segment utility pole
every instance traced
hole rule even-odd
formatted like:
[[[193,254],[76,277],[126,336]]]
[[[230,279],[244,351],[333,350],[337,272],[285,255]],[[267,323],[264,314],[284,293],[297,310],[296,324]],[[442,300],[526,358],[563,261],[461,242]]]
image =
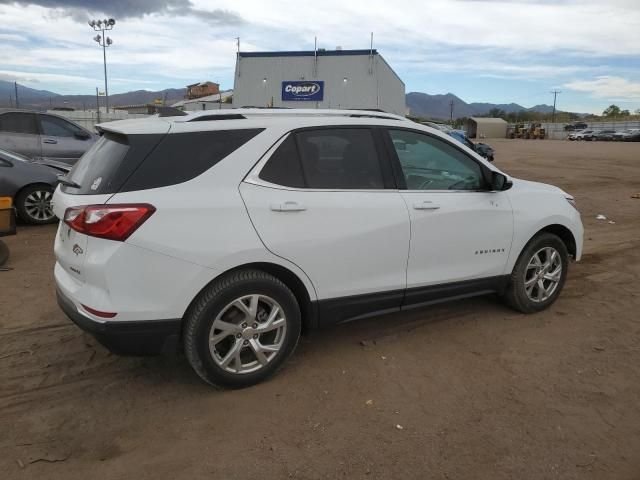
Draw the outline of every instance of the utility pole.
[[[453,116],[454,102],[452,99],[450,102],[450,122],[453,123]]]
[[[16,109],[20,108],[19,107],[19,102],[18,91],[17,82],[14,82],[15,93],[16,105]]]
[[[108,87],[107,80],[106,52],[106,48],[112,45],[113,42],[111,38],[105,36],[105,31],[113,29],[116,22],[113,18],[100,20],[92,20],[87,23],[97,32],[101,32],[102,33],[97,35],[92,39],[97,42],[103,49],[104,77],[105,89],[105,93],[106,101],[105,99],[106,112],[109,113]]]
[[[551,93],[553,93],[554,97],[553,109],[552,116],[552,123],[555,123],[556,104],[556,100],[557,94],[561,93],[561,91],[555,90],[550,92]]]

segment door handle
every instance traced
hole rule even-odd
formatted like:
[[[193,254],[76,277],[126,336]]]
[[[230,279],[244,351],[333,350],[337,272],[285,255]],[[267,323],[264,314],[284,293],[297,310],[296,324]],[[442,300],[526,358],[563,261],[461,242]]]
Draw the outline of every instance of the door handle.
[[[44,138],[43,143],[50,144],[56,144],[58,143],[57,140],[53,139],[45,139]]]
[[[432,202],[430,201],[425,201],[421,203],[414,203],[413,208],[417,210],[435,210],[440,208],[440,205]]]
[[[277,204],[273,204],[269,207],[272,211],[283,212],[288,212],[305,211],[306,207],[296,202],[288,201],[283,203]]]

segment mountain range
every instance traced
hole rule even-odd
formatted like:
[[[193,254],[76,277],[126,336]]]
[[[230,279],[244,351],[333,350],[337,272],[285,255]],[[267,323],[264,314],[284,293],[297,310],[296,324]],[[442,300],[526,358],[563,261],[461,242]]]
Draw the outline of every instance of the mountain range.
[[[453,102],[453,118],[476,116],[487,114],[491,109],[500,109],[507,113],[523,111],[527,111],[543,113],[551,113],[554,107],[547,105],[537,105],[528,109],[516,103],[503,104],[483,103],[467,103],[452,93],[434,95],[418,92],[411,92],[406,95],[406,104],[411,116],[435,119],[449,119],[451,114],[451,102]]]
[[[406,104],[410,114],[418,117],[436,119],[450,119],[450,105],[453,100],[453,114],[454,118],[474,116],[487,114],[491,109],[497,108],[503,110],[507,113],[522,111],[534,111],[542,113],[551,113],[552,107],[548,105],[539,105],[529,108],[514,103],[504,104],[482,103],[467,103],[452,93],[432,95],[420,92],[411,92],[406,95]],[[96,100],[95,95],[62,95],[45,90],[38,90],[18,84],[18,94],[21,108],[44,109],[56,107],[87,108],[94,108]],[[150,103],[157,99],[165,98],[168,105],[184,98],[186,92],[185,88],[156,91],[138,90],[109,96],[109,105],[120,106]],[[15,99],[14,83],[0,79],[0,107],[8,107],[14,105]]]
[[[38,90],[18,84],[18,93],[20,108],[45,109],[56,107],[69,107],[78,109],[87,108],[96,108],[96,95],[62,95],[45,90]],[[109,104],[119,106],[151,103],[156,99],[166,98],[167,105],[183,99],[186,93],[185,88],[159,90],[157,91],[139,90],[118,94],[109,95]],[[0,79],[0,107],[15,106],[15,96],[14,83]],[[103,104],[104,98],[99,103]]]

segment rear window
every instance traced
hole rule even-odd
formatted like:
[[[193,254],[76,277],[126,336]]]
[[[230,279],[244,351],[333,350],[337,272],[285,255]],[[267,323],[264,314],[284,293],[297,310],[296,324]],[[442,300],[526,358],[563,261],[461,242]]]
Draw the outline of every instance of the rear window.
[[[73,194],[106,194],[155,188],[181,183],[194,178],[210,168],[262,131],[262,129],[215,131],[173,134],[149,135],[124,135],[105,133],[91,149],[84,154],[68,175],[70,180],[78,184],[80,188],[63,186],[63,192]]]

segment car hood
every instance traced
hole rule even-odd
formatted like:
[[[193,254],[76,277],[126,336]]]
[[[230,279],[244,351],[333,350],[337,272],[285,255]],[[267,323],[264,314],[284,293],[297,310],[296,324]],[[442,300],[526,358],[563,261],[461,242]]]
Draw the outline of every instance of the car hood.
[[[524,180],[511,177],[514,187],[525,190],[530,191],[553,193],[561,194],[565,196],[572,197],[572,196],[563,190],[556,186],[548,184],[543,183]]]

